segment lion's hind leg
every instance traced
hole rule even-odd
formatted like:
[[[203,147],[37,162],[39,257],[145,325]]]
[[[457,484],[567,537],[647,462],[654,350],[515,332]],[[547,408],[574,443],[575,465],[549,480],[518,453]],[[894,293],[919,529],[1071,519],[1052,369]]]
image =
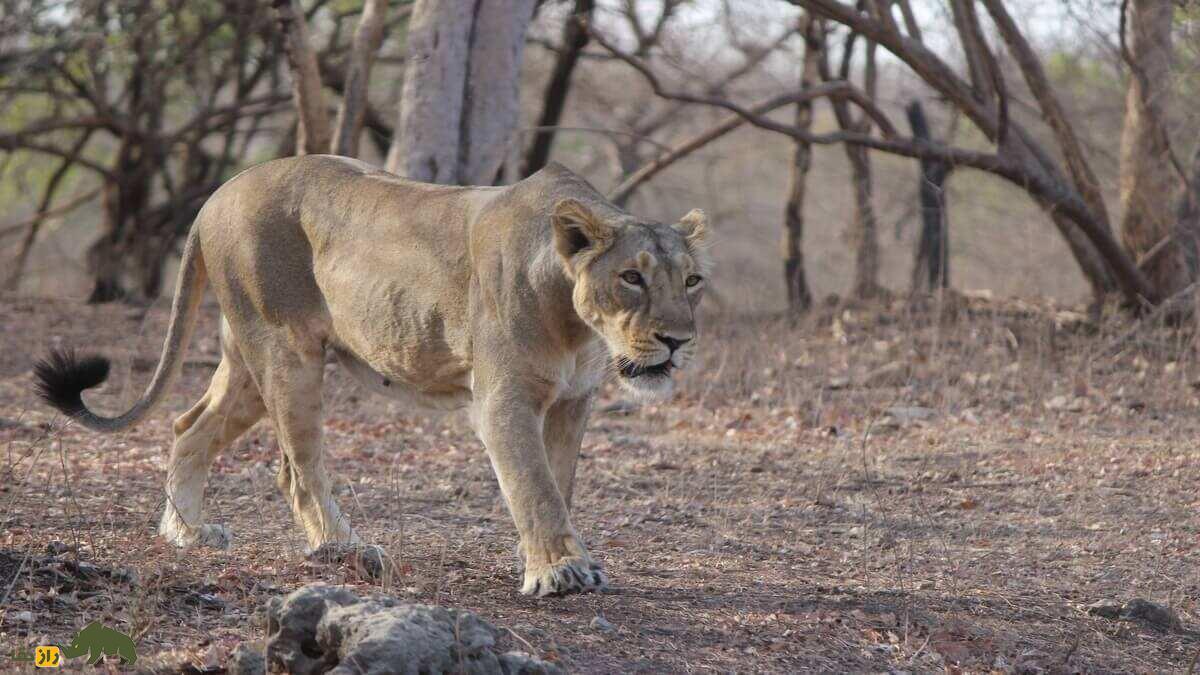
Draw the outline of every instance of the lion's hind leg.
[[[276,483],[291,506],[296,522],[303,528],[310,548],[314,550],[326,543],[359,544],[359,539],[350,526],[348,518],[342,514],[332,495],[332,483],[326,467],[322,446],[324,351],[318,344],[308,345],[308,350],[299,348],[304,341],[294,336],[274,335],[258,342],[247,355],[251,367],[259,376],[266,399],[267,408],[275,428],[282,455]]]
[[[265,408],[257,387],[234,345],[223,339],[223,357],[203,398],[174,423],[176,439],[167,465],[166,503],[159,530],[165,539],[180,546],[198,545],[225,548],[230,544],[229,531],[223,526],[203,523],[203,499],[210,468],[217,455],[263,416]]]

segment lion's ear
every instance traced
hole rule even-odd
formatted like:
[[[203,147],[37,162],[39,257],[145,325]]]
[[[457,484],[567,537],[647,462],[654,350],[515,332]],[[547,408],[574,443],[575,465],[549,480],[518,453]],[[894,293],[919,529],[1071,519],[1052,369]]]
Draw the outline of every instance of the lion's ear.
[[[707,236],[708,230],[707,218],[704,212],[700,209],[693,209],[682,218],[677,224],[673,225],[674,229],[682,234],[689,245],[694,248],[701,246]]]
[[[601,250],[609,245],[615,234],[613,227],[602,221],[586,206],[576,199],[566,198],[556,204],[551,218],[553,227],[555,245],[559,254],[570,268],[572,262],[578,254],[590,249]]]

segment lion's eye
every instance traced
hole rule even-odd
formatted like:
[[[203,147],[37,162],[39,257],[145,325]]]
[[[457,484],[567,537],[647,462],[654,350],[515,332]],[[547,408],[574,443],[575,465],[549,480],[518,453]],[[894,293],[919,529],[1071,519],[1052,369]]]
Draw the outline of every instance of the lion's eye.
[[[623,281],[632,285],[639,286],[644,285],[644,281],[642,275],[638,272],[634,270],[628,270],[621,273],[620,276]]]
[[[687,277],[685,282],[687,287],[691,288],[696,286],[702,282],[702,277],[698,275],[691,275]]]

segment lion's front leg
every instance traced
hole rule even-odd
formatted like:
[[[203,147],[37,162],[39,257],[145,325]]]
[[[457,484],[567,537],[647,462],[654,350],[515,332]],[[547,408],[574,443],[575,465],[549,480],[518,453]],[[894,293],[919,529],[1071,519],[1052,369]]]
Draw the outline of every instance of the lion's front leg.
[[[523,594],[538,596],[557,595],[597,590],[607,586],[607,580],[599,563],[592,559],[570,523],[566,501],[557,484],[548,461],[542,434],[543,422],[539,404],[514,388],[493,390],[480,404],[478,427],[521,539],[519,549],[524,566]]]
[[[593,398],[589,395],[583,397],[558,401],[553,404],[547,412],[543,427],[543,439],[550,468],[556,483],[569,511],[572,504],[577,464]]]

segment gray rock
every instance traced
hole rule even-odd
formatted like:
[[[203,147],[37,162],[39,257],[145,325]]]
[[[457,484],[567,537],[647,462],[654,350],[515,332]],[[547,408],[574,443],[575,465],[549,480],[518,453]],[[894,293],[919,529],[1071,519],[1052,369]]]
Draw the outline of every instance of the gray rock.
[[[367,577],[373,579],[382,579],[384,575],[392,570],[392,565],[385,551],[379,546],[371,545],[336,543],[331,542],[322,545],[307,556],[308,560],[324,564],[344,564],[358,570]]]
[[[1100,600],[1084,606],[1084,610],[1090,615],[1099,616],[1104,618],[1113,619],[1119,618],[1122,607],[1122,603],[1112,600]]]
[[[894,406],[887,409],[884,416],[875,423],[878,427],[895,429],[925,423],[930,421],[937,417],[938,412],[931,408],[916,406]]]
[[[590,625],[593,629],[603,632],[610,632],[615,630],[615,626],[605,618],[603,616],[597,615],[591,620]]]
[[[268,637],[265,656],[269,667],[300,675],[363,673],[367,675],[434,673],[509,674],[550,674],[563,672],[557,666],[519,652],[496,653],[497,628],[468,611],[413,604],[402,604],[392,598],[362,599],[347,590],[313,583],[283,598],[273,598],[268,605]]]
[[[266,671],[263,644],[242,642],[235,647],[231,655],[227,668],[228,675],[265,675]]]
[[[1180,621],[1176,613],[1167,606],[1142,599],[1133,599],[1126,603],[1120,613],[1120,618],[1127,620],[1133,619],[1140,620],[1162,630],[1174,630],[1180,627]]]

